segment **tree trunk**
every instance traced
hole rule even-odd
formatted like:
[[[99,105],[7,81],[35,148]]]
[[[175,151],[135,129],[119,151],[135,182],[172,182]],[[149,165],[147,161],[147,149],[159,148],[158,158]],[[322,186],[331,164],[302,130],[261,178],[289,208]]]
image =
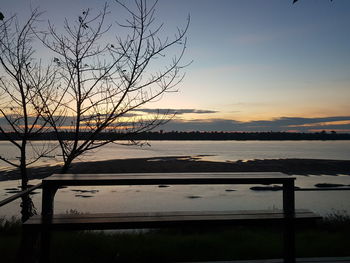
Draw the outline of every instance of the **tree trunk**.
[[[29,180],[27,171],[26,158],[26,141],[22,142],[20,165],[21,181],[21,187],[22,191],[26,190],[28,187],[28,182]],[[36,214],[36,209],[28,193],[27,195],[22,196],[21,207],[21,213],[22,217],[21,218],[22,222],[25,222],[27,219]]]
[[[22,155],[21,158],[20,170],[21,176],[21,187],[22,191],[26,190],[28,187],[28,177],[26,163],[25,156],[25,152],[24,154],[24,158]]]
[[[69,169],[71,165],[74,158],[68,157],[65,161],[65,162],[61,170],[61,174],[62,172],[63,174],[67,172]]]

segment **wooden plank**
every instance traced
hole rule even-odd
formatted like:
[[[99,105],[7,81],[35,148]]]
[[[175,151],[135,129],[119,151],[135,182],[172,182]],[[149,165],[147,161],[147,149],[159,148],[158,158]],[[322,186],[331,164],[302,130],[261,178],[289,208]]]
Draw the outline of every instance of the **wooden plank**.
[[[39,183],[39,184],[32,186],[25,190],[15,194],[5,199],[0,201],[0,207],[5,205],[25,195],[27,195],[31,192],[39,188],[41,188],[42,184],[43,183]]]
[[[285,216],[282,211],[260,211],[216,211],[212,212],[208,211],[204,212],[164,212],[136,213],[116,213],[90,214],[54,215],[50,224],[45,226],[56,229],[114,229],[137,228],[154,228],[195,225],[205,225],[247,223],[283,222]],[[305,210],[297,211],[294,219],[297,221],[307,221],[319,219],[320,217],[309,211]],[[23,224],[28,227],[40,227],[44,226],[41,216],[34,216]]]
[[[115,217],[119,216],[128,217],[134,217],[147,215],[152,216],[185,215],[223,215],[227,214],[234,215],[232,214],[242,215],[242,214],[246,215],[269,214],[283,214],[283,210],[279,210],[251,210],[217,211],[182,211],[160,212],[139,212],[117,213],[97,213],[75,214],[57,214],[53,216],[56,218],[72,218],[81,216],[86,218],[91,217],[91,218],[100,217]],[[298,209],[297,211],[298,215],[307,214],[315,214],[309,210],[305,209]],[[37,215],[33,217],[32,216],[31,220],[35,218],[40,218],[40,215]]]
[[[125,176],[130,176],[134,177],[141,176],[148,176],[152,177],[159,176],[163,177],[165,176],[182,175],[186,176],[187,175],[194,175],[192,176],[200,175],[198,176],[205,175],[214,175],[212,176],[221,175],[225,175],[225,174],[229,176],[234,175],[238,177],[253,176],[282,176],[289,177],[289,176],[283,173],[279,172],[167,172],[165,173],[159,172],[155,173],[96,173],[90,174],[86,173],[82,174],[70,173],[60,174],[53,174],[50,176],[45,178],[45,179],[54,178],[62,178],[79,176],[108,176],[112,176],[116,174],[118,175]]]
[[[146,178],[182,178],[195,177],[210,178],[223,177],[234,178],[232,177],[239,178],[253,177],[266,178],[282,178],[280,177],[288,178],[292,177],[279,172],[205,172],[201,173],[123,173],[101,174],[54,174],[50,176],[43,179],[44,181],[67,180],[82,180],[93,179],[95,180],[115,178],[127,178],[131,179]]]
[[[42,180],[44,185],[104,185],[140,185],[173,184],[251,184],[260,184],[278,183],[282,184],[286,182],[295,180],[294,177],[284,175],[281,173],[260,173],[255,173],[153,173],[131,174],[55,174]]]

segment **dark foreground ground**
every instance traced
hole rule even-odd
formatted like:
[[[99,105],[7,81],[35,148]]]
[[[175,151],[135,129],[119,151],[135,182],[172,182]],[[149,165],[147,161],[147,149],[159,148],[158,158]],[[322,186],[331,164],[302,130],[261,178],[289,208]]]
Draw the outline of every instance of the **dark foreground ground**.
[[[196,227],[177,229],[170,229],[127,232],[106,232],[92,231],[78,232],[74,231],[54,232],[51,253],[51,263],[63,263],[92,262],[90,263],[133,262],[137,263],[144,262],[199,262],[256,259],[277,258],[282,258],[283,246],[282,227],[277,225],[269,226],[239,226],[206,228]],[[303,258],[316,257],[349,257],[350,227],[349,216],[334,213],[316,224],[308,225],[296,225],[296,255]],[[0,240],[1,262],[16,262],[21,235],[21,223],[17,221],[2,223],[0,217]]]
[[[69,171],[71,173],[121,173],[174,172],[267,172],[280,172],[292,175],[294,174],[303,175],[338,175],[336,174],[350,175],[350,160],[336,160],[314,159],[270,159],[228,162],[221,162],[203,161],[200,157],[183,156],[179,157],[162,157],[150,158],[128,159],[121,159],[93,162],[80,162],[74,163]],[[55,173],[60,172],[60,165],[54,166],[37,167],[29,169],[30,179],[40,179]],[[18,171],[0,171],[0,181],[20,179]]]

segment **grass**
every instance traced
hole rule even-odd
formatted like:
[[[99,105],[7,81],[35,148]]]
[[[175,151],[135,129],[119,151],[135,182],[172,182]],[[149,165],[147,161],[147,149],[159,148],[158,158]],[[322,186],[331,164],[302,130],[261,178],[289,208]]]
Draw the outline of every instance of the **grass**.
[[[249,226],[238,226],[234,227],[222,227],[207,229],[200,228],[182,229],[172,229],[128,232],[98,232],[94,231],[76,232],[55,232],[53,237],[52,252],[52,262],[154,262],[216,260],[248,259],[261,258],[280,258],[282,254],[282,229],[274,226],[269,227]],[[337,212],[329,215],[318,224],[309,226],[298,226],[296,238],[298,257],[337,256],[349,256],[348,247],[350,243],[350,216],[344,213]],[[20,242],[21,226],[19,221],[14,218],[10,220],[0,219],[0,241],[1,257],[4,262],[14,262]]]
[[[238,257],[241,258],[245,255],[249,255],[254,243],[263,244],[263,237],[257,236],[254,230],[232,229],[216,229],[216,231],[199,229],[178,229],[176,230],[163,230],[153,231],[146,233],[107,235],[103,233],[97,233],[86,232],[75,236],[73,243],[85,242],[85,246],[80,248],[78,252],[75,248],[69,251],[70,257],[74,257],[74,253],[80,254],[87,250],[89,254],[88,258],[93,262],[111,262],[115,261],[124,262],[162,262],[192,260],[191,261],[212,259],[221,260]],[[60,236],[56,241],[55,246],[62,251],[65,250],[65,243],[60,243],[67,239]],[[265,246],[258,245],[254,253],[257,257],[264,256],[264,252]],[[278,234],[274,236],[269,236],[270,240],[274,245],[274,247],[279,246],[279,241]],[[248,240],[254,239],[253,244]],[[240,240],[239,244],[234,240]],[[63,262],[66,255],[62,258]]]
[[[14,262],[15,256],[19,247],[20,242],[21,228],[21,221],[17,219],[14,216],[10,219],[0,218],[0,253],[1,257],[4,256],[4,262]]]

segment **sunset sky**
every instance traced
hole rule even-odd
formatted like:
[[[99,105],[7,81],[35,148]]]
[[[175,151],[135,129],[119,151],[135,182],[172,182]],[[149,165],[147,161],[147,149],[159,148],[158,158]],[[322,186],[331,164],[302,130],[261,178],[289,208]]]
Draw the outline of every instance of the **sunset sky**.
[[[178,113],[176,118],[162,129],[169,130],[269,131],[314,131],[323,130],[350,131],[350,0],[300,0],[295,4],[290,0],[159,0],[156,11],[157,22],[164,22],[163,36],[173,37],[177,27],[183,27],[186,23],[186,19],[189,14],[192,20],[188,32],[188,43],[184,63],[194,60],[186,69],[186,77],[178,87],[179,92],[167,94],[159,101],[145,106],[145,112],[150,112],[154,109],[175,109]],[[98,0],[1,0],[0,10],[6,17],[16,13],[21,17],[29,16],[30,7],[38,7],[45,12],[41,19],[53,21],[58,28],[65,17],[72,19],[87,7],[97,11],[103,7],[104,1]],[[114,1],[110,0],[110,21],[123,20],[124,15]],[[131,5],[134,1],[123,1]]]

